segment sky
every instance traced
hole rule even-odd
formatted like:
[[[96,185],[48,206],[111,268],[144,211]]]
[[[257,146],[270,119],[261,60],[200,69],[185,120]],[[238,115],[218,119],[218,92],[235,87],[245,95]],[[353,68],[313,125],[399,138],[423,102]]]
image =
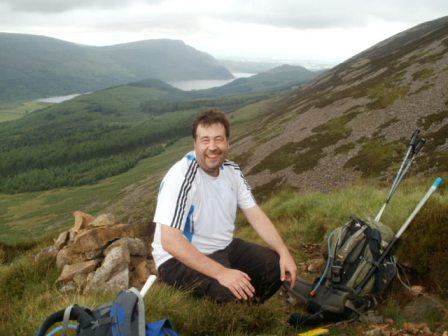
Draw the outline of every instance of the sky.
[[[0,31],[50,36],[77,43],[101,46],[157,38],[179,39],[199,50],[204,51],[220,59],[308,63],[334,65],[399,32],[424,22],[448,15],[448,0],[415,1],[411,0],[383,0],[371,1],[349,0],[229,0],[223,1],[203,0],[1,0],[0,5]]]

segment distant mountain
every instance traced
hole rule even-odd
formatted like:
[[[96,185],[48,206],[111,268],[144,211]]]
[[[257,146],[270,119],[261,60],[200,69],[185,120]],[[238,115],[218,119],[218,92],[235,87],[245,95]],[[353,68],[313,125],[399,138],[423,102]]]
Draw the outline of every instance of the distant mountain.
[[[234,159],[244,168],[247,178],[258,195],[268,193],[285,185],[304,190],[325,190],[346,184],[361,177],[390,179],[398,167],[406,149],[411,134],[418,126],[428,141],[412,170],[425,174],[448,173],[448,16],[416,26],[392,37],[364,51],[322,74],[313,81],[279,99],[268,107],[268,112],[233,143]]]
[[[103,47],[81,45],[43,36],[4,33],[0,33],[0,101],[11,101],[37,98],[98,90],[115,85],[151,78],[159,79],[164,81],[202,79],[225,79],[233,77],[231,73],[211,56],[195,49],[178,40],[149,40]]]
[[[322,71],[312,71],[300,66],[282,65],[247,78],[238,78],[231,82],[223,86],[205,90],[201,90],[202,94],[213,95],[227,95],[247,93],[262,91],[269,91],[289,89],[295,86],[303,85],[324,72]]]

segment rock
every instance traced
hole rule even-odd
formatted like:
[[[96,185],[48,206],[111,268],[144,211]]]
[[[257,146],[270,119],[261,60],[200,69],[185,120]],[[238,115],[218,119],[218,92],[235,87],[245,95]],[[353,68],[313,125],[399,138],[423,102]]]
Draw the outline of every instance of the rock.
[[[35,254],[34,260],[37,261],[43,258],[54,257],[56,257],[58,253],[58,249],[54,246],[50,246],[46,248],[45,248],[42,250],[36,255]]]
[[[115,217],[111,214],[103,214],[99,216],[96,219],[91,222],[89,226],[94,227],[104,227],[113,226],[115,223]]]
[[[424,334],[426,335],[431,334],[431,332],[427,324],[425,323],[414,323],[406,322],[403,324],[403,328],[405,331],[414,335],[420,334]]]
[[[115,241],[110,245],[106,248],[105,254],[107,254],[109,250],[115,248],[116,246],[120,246],[123,245],[127,247],[129,251],[131,256],[145,256],[147,255],[147,251],[144,243],[141,239],[137,238],[125,237],[126,238],[121,238]]]
[[[111,241],[124,237],[130,237],[135,235],[131,226],[127,224],[119,224],[109,227],[95,228],[82,232],[76,236],[73,243],[71,248],[76,252],[80,253],[84,253],[89,251],[98,250],[102,249],[105,246]]]
[[[386,318],[384,322],[385,323],[389,325],[390,326],[394,324],[395,322],[394,320],[390,318]]]
[[[129,283],[129,272],[130,254],[128,249],[124,246],[118,246],[110,250],[109,250],[102,264],[95,272],[93,276],[89,280],[86,285],[86,292],[92,292],[100,290],[105,290],[105,285],[110,279],[114,279],[118,273],[122,273],[124,269],[127,270],[128,277],[127,282],[127,286]],[[119,276],[118,279],[122,279]]]
[[[61,233],[56,240],[55,239],[54,245],[56,248],[58,250],[62,249],[66,244],[69,238],[69,232],[67,231],[65,231]]]
[[[410,290],[410,294],[415,297],[422,295],[426,291],[424,287],[423,286],[419,286],[415,285],[417,286],[411,286]]]
[[[67,282],[73,280],[74,276],[78,274],[86,274],[96,269],[97,265],[97,261],[91,260],[89,261],[81,262],[76,264],[70,265],[66,265],[64,266],[61,274],[57,280],[57,281],[62,282]]]
[[[364,331],[364,335],[369,336],[386,336],[385,333],[385,332],[388,332],[384,330],[380,327],[376,327],[373,329],[369,330],[365,332]],[[390,335],[390,332],[389,333]]]
[[[80,232],[83,229],[87,228],[88,225],[96,219],[92,216],[86,213],[80,211],[76,211],[72,214],[75,218],[75,223],[73,228],[73,232],[76,233]]]
[[[87,260],[92,260],[97,259],[102,257],[103,253],[103,251],[101,250],[91,250],[93,251],[88,251],[82,254],[84,259]]]
[[[149,267],[147,262],[146,259],[142,258],[132,258],[131,261],[131,267],[130,286],[138,288],[142,287],[150,275],[151,275]]]
[[[307,270],[309,273],[317,273],[321,272],[325,264],[325,260],[321,258],[316,258],[318,259],[312,259],[308,261],[308,265]]]
[[[152,259],[151,259],[147,261],[149,269],[151,274],[157,274],[157,271],[154,260]]]
[[[359,316],[359,318],[361,322],[373,324],[380,324],[384,323],[384,319],[383,316],[378,314],[374,311],[372,310],[370,310]]]
[[[69,242],[71,242],[71,244],[74,240],[77,234],[77,232],[75,232],[73,228],[69,230]]]
[[[57,252],[56,260],[56,264],[58,268],[62,268],[66,265],[79,263],[85,261],[83,255],[79,253],[74,252],[72,248],[69,246],[67,246]]]
[[[424,322],[428,316],[437,316],[441,313],[439,305],[435,299],[430,299],[432,298],[427,295],[423,296],[419,296],[403,308],[402,314],[404,318],[408,321],[413,322]]]
[[[126,268],[121,271],[113,275],[100,290],[103,291],[117,292],[120,290],[128,289],[129,287],[129,270],[130,269]]]

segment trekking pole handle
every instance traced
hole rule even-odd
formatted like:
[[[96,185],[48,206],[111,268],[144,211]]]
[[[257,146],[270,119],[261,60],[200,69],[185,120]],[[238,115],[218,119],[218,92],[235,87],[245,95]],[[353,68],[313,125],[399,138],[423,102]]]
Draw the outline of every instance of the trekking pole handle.
[[[420,130],[418,127],[414,132],[411,137],[410,144],[414,149],[415,147],[419,141],[420,140],[419,137]]]
[[[141,296],[144,297],[152,285],[153,285],[157,278],[156,275],[150,275],[142,288],[140,292]]]
[[[411,222],[415,217],[417,214],[427,201],[433,192],[441,185],[443,181],[443,177],[438,177],[434,182],[425,195],[421,200],[412,213],[405,222],[397,233],[395,237],[400,239],[400,237],[407,228]]]
[[[414,154],[418,154],[418,153],[426,142],[426,139],[425,138],[421,138],[419,142],[417,144],[414,149]]]

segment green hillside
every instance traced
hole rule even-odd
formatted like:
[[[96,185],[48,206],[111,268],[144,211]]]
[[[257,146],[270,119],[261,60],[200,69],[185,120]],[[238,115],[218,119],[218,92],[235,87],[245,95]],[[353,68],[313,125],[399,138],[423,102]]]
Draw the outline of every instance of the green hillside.
[[[229,112],[278,94],[280,89],[290,88],[297,73],[296,68],[285,68],[280,71],[274,71],[249,78],[244,86],[234,86],[227,90],[219,88],[187,92],[175,88],[159,80],[148,79],[121,86],[117,86],[77,97],[64,103],[53,105],[27,115],[18,120],[0,124],[0,178],[0,192],[13,193],[28,191],[46,190],[64,186],[74,186],[95,183],[104,178],[122,173],[134,166],[140,159],[160,153],[168,145],[177,139],[190,133],[190,124],[193,117],[200,110],[216,108]],[[264,79],[264,84],[260,86],[260,78]]]
[[[98,90],[115,85],[128,83],[148,78],[154,78],[163,80],[220,79],[232,78],[230,72],[222,66],[211,56],[186,45],[182,41],[174,40],[150,40],[103,47],[96,47],[76,44],[48,37],[20,34],[0,33],[0,102],[23,100]]]

